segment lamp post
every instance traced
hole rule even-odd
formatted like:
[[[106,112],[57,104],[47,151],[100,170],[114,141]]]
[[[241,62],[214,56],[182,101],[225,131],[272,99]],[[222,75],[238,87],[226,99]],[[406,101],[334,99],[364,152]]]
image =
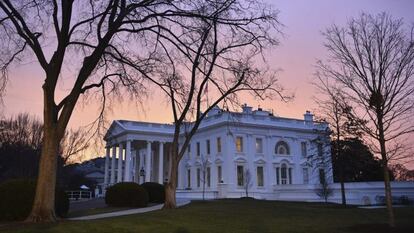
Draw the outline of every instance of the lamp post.
[[[143,176],[142,180],[143,182],[141,183],[144,183],[145,179],[145,171],[143,166],[140,170],[140,173],[139,174],[142,178]]]

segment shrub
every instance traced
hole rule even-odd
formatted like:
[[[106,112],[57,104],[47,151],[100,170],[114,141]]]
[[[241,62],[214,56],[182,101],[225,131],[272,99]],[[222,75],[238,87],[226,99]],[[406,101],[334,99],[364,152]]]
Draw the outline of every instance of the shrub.
[[[165,201],[165,190],[164,185],[152,182],[145,182],[147,183],[143,183],[141,186],[146,189],[149,195],[149,202],[154,203],[164,203]]]
[[[121,182],[123,183],[118,183],[110,187],[106,190],[105,201],[107,205],[119,207],[146,207],[149,201],[148,192],[142,187],[135,183],[131,182]]]
[[[14,221],[23,220],[29,215],[33,204],[35,194],[36,184],[33,180],[27,180],[22,179],[18,180],[13,180],[5,182],[0,185],[0,220],[10,220]],[[65,217],[68,211],[69,207],[69,200],[65,192],[57,188],[55,202],[55,207],[56,215],[60,217]]]

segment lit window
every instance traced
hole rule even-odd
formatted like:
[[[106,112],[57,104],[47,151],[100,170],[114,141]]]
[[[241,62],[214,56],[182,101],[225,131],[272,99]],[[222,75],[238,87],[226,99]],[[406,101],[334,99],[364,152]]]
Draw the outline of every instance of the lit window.
[[[210,152],[210,140],[206,140],[206,147],[207,153],[209,156]]]
[[[200,157],[200,144],[198,141],[196,145],[197,149],[196,147],[197,151],[198,152],[196,152],[198,157],[199,155]]]
[[[243,138],[241,136],[237,136],[239,137],[236,137],[236,151],[240,153],[241,152],[243,152]]]
[[[289,147],[287,143],[283,141],[279,141],[276,145],[275,150],[275,154],[288,155],[290,154]]]
[[[258,166],[260,167],[257,167],[257,186],[259,187],[263,187],[264,185],[263,167],[262,166]]]
[[[222,149],[221,144],[221,138],[219,137],[217,137],[217,153],[221,153]]]
[[[306,142],[301,142],[301,153],[302,157],[307,157],[307,146]]]
[[[244,170],[243,166],[237,166],[237,182],[238,186],[243,186],[244,184]]]
[[[256,153],[263,153],[263,147],[262,138],[256,138]]]

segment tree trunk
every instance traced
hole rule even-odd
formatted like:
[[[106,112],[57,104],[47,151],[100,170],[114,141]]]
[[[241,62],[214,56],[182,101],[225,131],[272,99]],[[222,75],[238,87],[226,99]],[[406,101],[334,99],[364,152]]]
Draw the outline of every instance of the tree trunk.
[[[176,204],[176,189],[178,170],[178,162],[176,161],[177,155],[174,149],[172,151],[171,161],[171,172],[169,180],[165,188],[165,202],[163,208],[164,209],[173,209],[177,207]]]
[[[44,87],[44,127],[43,125],[44,136],[42,144],[42,148],[39,166],[35,196],[33,206],[30,215],[27,217],[26,222],[52,222],[56,221],[55,208],[55,192],[56,180],[57,160],[57,156],[60,139],[57,128],[57,115],[54,107],[53,98],[54,94],[50,95],[46,87]]]
[[[378,114],[378,121],[379,137],[380,149],[381,153],[383,170],[384,176],[384,182],[385,190],[386,202],[389,220],[389,226],[391,227],[395,227],[395,220],[394,213],[392,205],[392,197],[390,181],[389,173],[388,168],[388,162],[387,153],[386,149],[384,132],[382,119],[381,115]]]
[[[342,176],[340,184],[341,185],[341,189],[342,205],[345,206],[346,206],[347,203],[346,202],[345,186],[344,181]]]

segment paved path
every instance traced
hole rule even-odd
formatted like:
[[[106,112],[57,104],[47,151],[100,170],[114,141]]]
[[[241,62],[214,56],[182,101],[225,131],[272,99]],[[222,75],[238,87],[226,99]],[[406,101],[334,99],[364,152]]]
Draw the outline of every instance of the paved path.
[[[142,213],[158,210],[162,208],[163,204],[159,204],[154,206],[143,208],[132,209],[107,213],[92,215],[85,216],[72,218],[68,218],[67,220],[89,220],[100,219],[105,218],[122,216],[127,215]],[[192,201],[188,200],[177,200],[177,206],[180,207],[188,204]]]

